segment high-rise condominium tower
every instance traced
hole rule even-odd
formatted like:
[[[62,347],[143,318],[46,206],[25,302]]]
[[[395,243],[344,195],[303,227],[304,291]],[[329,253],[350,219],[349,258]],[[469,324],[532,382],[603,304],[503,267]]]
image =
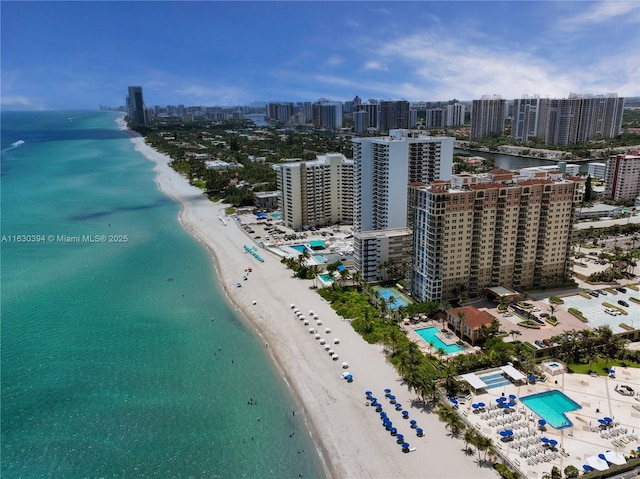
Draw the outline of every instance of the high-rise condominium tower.
[[[606,172],[605,197],[615,201],[621,201],[632,200],[640,196],[640,155],[637,151],[627,155],[622,154],[611,156],[607,163]]]
[[[138,86],[128,86],[128,95],[126,101],[128,118],[130,122],[138,124],[146,124],[146,120],[143,97],[142,87]]]
[[[351,223],[353,216],[353,161],[346,158],[341,154],[334,153],[316,157],[315,161],[303,161],[299,160],[277,165],[277,180],[280,193],[280,206],[284,225],[294,229],[318,226],[325,226],[338,223]]]
[[[391,256],[380,248],[395,248],[394,244],[404,244],[398,229],[404,230],[404,235],[410,235],[412,214],[408,198],[408,184],[416,182],[426,183],[441,178],[447,179],[451,177],[453,158],[453,138],[441,137],[431,137],[423,132],[407,130],[391,130],[388,136],[371,138],[359,138],[353,140],[354,163],[354,204],[353,223],[356,234],[354,243],[355,265],[366,281],[374,281],[381,278],[377,269],[381,260]],[[380,239],[387,231],[394,238],[390,241]],[[367,241],[376,241],[376,247],[367,247]],[[405,260],[410,255],[406,249]],[[378,232],[373,236],[367,233]]]
[[[481,295],[485,287],[502,286],[515,289],[527,289],[553,284],[560,284],[570,279],[570,253],[572,229],[576,205],[582,200],[585,180],[573,177],[563,178],[561,171],[547,172],[545,177],[515,177],[511,171],[497,169],[484,176],[466,174],[454,175],[451,180],[412,186],[415,212],[413,231],[411,290],[413,295],[423,301],[438,301],[451,299],[455,290],[465,290],[472,296]]]
[[[473,100],[471,112],[471,121],[470,136],[472,139],[485,137],[495,133],[502,134],[504,130],[504,126],[506,118],[506,101],[497,96],[490,97],[484,96],[479,100]]]

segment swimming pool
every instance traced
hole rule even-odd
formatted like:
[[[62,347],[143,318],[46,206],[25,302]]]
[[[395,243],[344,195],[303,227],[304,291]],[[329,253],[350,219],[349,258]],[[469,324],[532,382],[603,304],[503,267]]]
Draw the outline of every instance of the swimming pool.
[[[572,426],[571,422],[564,413],[581,409],[580,405],[560,391],[555,390],[551,390],[542,393],[521,397],[520,401],[543,419],[552,427],[556,429],[561,429]]]
[[[282,215],[277,213],[273,213],[272,212],[271,217],[275,219],[279,219],[283,216]]]
[[[302,253],[306,250],[308,250],[308,248],[304,245],[290,245],[290,247]]]
[[[318,276],[323,283],[330,284],[331,284],[334,280],[331,274],[327,273],[325,273]]]
[[[459,345],[454,343],[449,345],[445,343],[435,335],[441,331],[438,327],[433,326],[431,327],[416,329],[415,331],[419,336],[433,346],[436,350],[440,349],[440,348],[444,350],[446,354],[452,354],[461,352],[465,349]]]
[[[319,264],[323,264],[328,263],[328,261],[323,255],[315,254],[316,255],[312,255],[313,259]]]
[[[502,373],[498,372],[478,377],[487,385],[485,389],[489,389],[506,386],[512,384]]]

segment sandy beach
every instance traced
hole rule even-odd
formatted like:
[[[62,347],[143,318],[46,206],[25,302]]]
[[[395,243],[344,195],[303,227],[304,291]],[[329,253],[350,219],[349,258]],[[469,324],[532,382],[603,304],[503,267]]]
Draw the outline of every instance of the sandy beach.
[[[422,477],[451,478],[494,478],[498,475],[491,469],[478,466],[476,455],[465,455],[463,440],[452,438],[435,414],[429,414],[410,405],[415,395],[409,393],[396,372],[387,361],[380,345],[368,345],[311,287],[313,281],[296,279],[277,257],[258,247],[256,252],[265,260],[261,262],[245,250],[244,246],[255,247],[255,242],[245,234],[232,217],[225,216],[225,205],[210,202],[198,188],[192,186],[169,166],[170,159],[149,147],[140,136],[131,139],[137,150],[154,163],[157,183],[160,190],[181,204],[179,216],[180,224],[208,249],[219,281],[230,302],[255,329],[290,387],[298,406],[295,415],[304,419],[325,464],[325,476],[336,478],[414,478]],[[365,402],[365,393],[368,389],[378,398],[391,420],[415,451],[404,453],[394,437],[382,427],[379,414]],[[397,399],[409,413],[409,419],[403,419],[384,396],[385,388],[390,388]],[[340,357],[333,361],[318,338],[308,331],[313,326]],[[408,420],[414,418],[425,433],[425,437],[417,437]],[[308,327],[294,314],[291,304],[296,305],[310,321]],[[346,370],[353,375],[353,382],[348,382],[341,376]],[[311,311],[321,319],[322,325],[314,324]],[[252,269],[246,281],[242,279],[248,268]],[[343,361],[348,362],[348,369],[343,369]]]

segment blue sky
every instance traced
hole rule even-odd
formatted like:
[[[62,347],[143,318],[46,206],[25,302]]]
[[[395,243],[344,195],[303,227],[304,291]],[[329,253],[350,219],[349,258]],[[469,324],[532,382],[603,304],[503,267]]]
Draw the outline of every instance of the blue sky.
[[[358,94],[362,99],[469,100],[488,94],[510,99],[533,94],[562,98],[571,93],[617,93],[621,96],[640,96],[640,1],[615,1],[463,2],[327,1],[251,2],[247,1],[149,2],[16,2],[0,1],[1,35],[1,100],[3,109],[32,109],[97,108],[99,104],[123,105],[128,85],[142,85],[146,106],[174,104],[197,105],[238,105],[261,101],[314,101],[320,98],[348,101]]]

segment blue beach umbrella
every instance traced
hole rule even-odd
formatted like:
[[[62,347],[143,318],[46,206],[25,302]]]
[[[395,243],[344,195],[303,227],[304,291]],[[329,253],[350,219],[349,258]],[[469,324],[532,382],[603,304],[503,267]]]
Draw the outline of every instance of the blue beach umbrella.
[[[400,403],[396,403],[395,405],[395,409],[397,410],[401,410],[402,409],[402,405]]]
[[[370,397],[369,399],[372,403],[376,403],[377,402],[377,398],[373,397]]]
[[[548,444],[550,440],[546,437],[541,437],[541,442],[545,444]]]
[[[393,404],[397,401],[396,400],[395,396],[391,395],[390,394],[389,399],[390,403]]]
[[[458,404],[458,400],[454,398],[451,398],[450,401],[452,404],[456,405]]]
[[[513,401],[510,401],[508,404],[509,407],[515,407],[516,405],[517,404]]]
[[[390,429],[390,433],[393,437],[394,436],[397,434],[397,428],[393,427],[391,427]]]
[[[540,419],[538,420],[538,424],[540,427],[544,427],[546,424],[546,420],[542,419]]]
[[[384,412],[380,412],[380,417],[383,418],[387,417],[387,413],[383,411]]]
[[[498,397],[496,400],[497,403],[500,404],[506,401],[506,398],[504,397]]]
[[[403,434],[397,434],[396,438],[396,442],[399,444],[402,444],[400,443],[404,442],[404,438]]]
[[[475,404],[472,404],[472,408],[475,410],[476,410],[480,407],[479,406],[477,403],[473,403]]]
[[[606,423],[610,423],[613,422],[613,419],[609,417],[604,417],[603,419]]]
[[[500,436],[505,437],[509,436],[508,435],[507,431],[505,430],[499,432]]]
[[[416,428],[417,426],[417,421],[415,420],[410,420],[410,424],[411,428]]]
[[[478,405],[479,408],[485,408],[486,406],[487,405],[483,402],[479,402]]]
[[[389,397],[391,393],[391,390],[389,389],[385,389],[384,392],[386,397]]]
[[[407,419],[409,416],[409,412],[407,411],[402,411],[402,415],[404,419]]]
[[[599,419],[597,420],[600,425],[605,425],[606,423],[607,422],[603,419]]]
[[[558,443],[558,441],[554,439],[550,439],[548,442],[549,445],[553,447],[555,447]]]
[[[410,444],[405,442],[406,443],[402,443],[402,448],[403,452],[409,452]]]
[[[421,428],[417,428],[416,431],[416,433],[418,437],[422,437],[424,434],[423,429]]]
[[[510,398],[508,399],[514,400],[518,397],[514,394],[510,394],[508,397]]]
[[[366,391],[365,394],[367,399],[371,398],[372,396],[372,392],[370,391]]]
[[[585,471],[586,472],[590,472],[594,470],[591,466],[585,464],[585,465],[582,466]]]
[[[348,382],[351,382],[353,380],[353,376],[351,374],[347,374],[345,377]]]

